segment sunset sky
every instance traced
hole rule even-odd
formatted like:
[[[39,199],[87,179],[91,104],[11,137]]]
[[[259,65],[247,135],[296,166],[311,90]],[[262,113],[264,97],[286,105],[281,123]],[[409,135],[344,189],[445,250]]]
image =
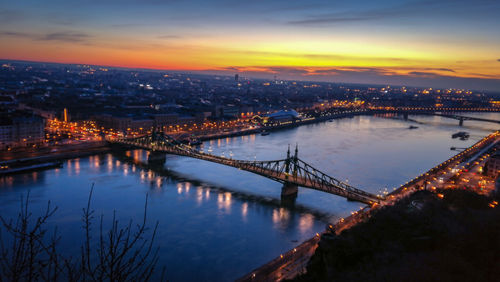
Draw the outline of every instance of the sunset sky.
[[[12,0],[0,0],[0,59],[11,59],[133,67],[229,74],[240,73],[251,77],[293,79],[344,82],[412,85],[419,86],[468,88],[500,91],[500,0],[388,1],[254,0],[250,1],[210,0]]]

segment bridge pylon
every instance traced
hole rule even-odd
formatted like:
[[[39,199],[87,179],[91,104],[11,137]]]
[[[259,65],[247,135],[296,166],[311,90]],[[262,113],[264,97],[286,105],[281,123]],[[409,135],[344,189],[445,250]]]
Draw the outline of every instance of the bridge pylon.
[[[297,177],[298,167],[299,167],[298,160],[298,144],[296,144],[295,153],[293,157],[293,166],[294,164],[293,171],[293,175],[295,179]]]
[[[290,164],[291,160],[290,155],[290,144],[288,144],[287,156],[285,162],[285,178],[288,179],[290,174]]]
[[[287,205],[292,205],[294,204],[298,194],[298,185],[294,183],[286,181],[283,184],[281,192],[281,198],[282,204]],[[293,179],[297,179],[298,161],[298,146],[296,146],[294,156],[290,156],[290,145],[288,145],[287,156],[285,163],[285,179],[288,180],[291,176]],[[290,175],[291,169],[292,171],[292,175]],[[290,166],[294,166],[291,168]]]
[[[152,150],[154,151],[150,151],[148,157],[148,163],[149,165],[158,166],[162,166],[165,164],[166,160],[166,154],[167,153],[158,151]]]
[[[281,200],[282,204],[287,205],[293,205],[298,195],[298,185],[289,182],[285,182],[282,187],[281,194]]]

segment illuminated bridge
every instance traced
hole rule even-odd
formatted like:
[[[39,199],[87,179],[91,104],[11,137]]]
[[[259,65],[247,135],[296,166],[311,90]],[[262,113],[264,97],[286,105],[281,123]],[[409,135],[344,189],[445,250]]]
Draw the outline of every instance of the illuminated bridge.
[[[500,122],[499,120],[495,120],[482,118],[466,116],[459,115],[448,113],[433,113],[432,115],[444,117],[459,120],[459,125],[462,126],[464,120],[469,120],[487,122],[500,124]]]
[[[297,195],[298,186],[304,187],[333,194],[344,197],[348,199],[368,204],[372,204],[380,202],[383,198],[361,190],[340,181],[320,171],[298,158],[298,149],[296,148],[293,157],[290,153],[290,148],[288,148],[286,159],[267,161],[257,161],[237,160],[206,153],[184,144],[165,134],[153,132],[152,134],[140,137],[109,140],[110,143],[124,146],[128,146],[145,149],[150,151],[148,162],[163,164],[165,161],[165,154],[171,154],[190,157],[230,166],[264,176],[284,184],[282,190],[282,199],[292,197],[294,200]]]
[[[489,119],[477,117],[466,116],[455,114],[461,112],[499,112],[500,110],[497,108],[453,108],[431,107],[398,107],[396,108],[388,107],[386,108],[381,108],[373,109],[373,112],[388,113],[396,113],[403,114],[406,120],[408,118],[408,114],[412,114],[429,115],[439,116],[447,118],[455,119],[459,121],[459,125],[462,126],[464,121],[467,120],[487,122],[500,124],[500,120]]]

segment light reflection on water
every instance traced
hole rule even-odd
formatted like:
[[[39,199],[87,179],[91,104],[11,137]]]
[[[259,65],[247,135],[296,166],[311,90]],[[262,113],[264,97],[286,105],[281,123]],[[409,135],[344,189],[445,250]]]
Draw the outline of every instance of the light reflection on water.
[[[300,242],[323,230],[326,222],[344,216],[359,208],[359,203],[349,202],[342,198],[307,189],[300,188],[296,209],[281,207],[279,202],[281,185],[271,180],[236,169],[185,157],[168,156],[164,171],[140,164],[147,160],[147,152],[136,150],[119,155],[106,154],[64,161],[64,168],[21,174],[0,178],[0,211],[1,215],[16,214],[20,195],[30,190],[33,210],[41,210],[49,199],[60,208],[53,224],[64,224],[63,238],[71,238],[61,243],[69,250],[75,250],[74,242],[79,239],[81,208],[85,206],[90,186],[95,183],[93,206],[97,214],[108,216],[115,210],[122,221],[131,218],[140,221],[142,214],[145,194],[150,193],[148,215],[151,223],[158,220],[160,224],[157,241],[161,248],[161,264],[167,266],[168,278],[173,281],[194,280],[229,281],[292,248]],[[466,121],[463,127],[458,127],[458,121],[434,117],[409,116],[418,121],[419,129],[407,130],[410,122],[378,117],[357,117],[318,124],[272,133],[268,136],[252,135],[208,141],[203,144],[205,152],[210,146],[215,154],[229,156],[234,153],[234,159],[261,160],[283,159],[287,145],[298,143],[300,158],[328,174],[343,180],[348,179],[350,184],[372,192],[395,187],[456,153],[448,149],[452,146],[461,147],[469,146],[496,128],[495,124]],[[472,137],[466,141],[451,139],[451,134],[461,130],[469,131]],[[500,120],[500,114],[490,113],[478,116]]]

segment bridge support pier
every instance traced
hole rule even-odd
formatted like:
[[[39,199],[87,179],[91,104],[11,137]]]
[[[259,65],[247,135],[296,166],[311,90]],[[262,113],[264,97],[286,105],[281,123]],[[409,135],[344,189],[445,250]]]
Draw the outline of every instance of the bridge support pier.
[[[166,160],[166,153],[155,151],[150,151],[148,157],[148,164],[151,165],[163,166]]]
[[[408,120],[408,112],[404,112],[403,115],[403,117],[405,121]]]
[[[462,118],[460,118],[459,122],[459,126],[463,126],[464,119]]]
[[[298,194],[298,185],[286,182],[283,185],[281,193],[281,200],[282,204],[287,205],[294,205]]]

